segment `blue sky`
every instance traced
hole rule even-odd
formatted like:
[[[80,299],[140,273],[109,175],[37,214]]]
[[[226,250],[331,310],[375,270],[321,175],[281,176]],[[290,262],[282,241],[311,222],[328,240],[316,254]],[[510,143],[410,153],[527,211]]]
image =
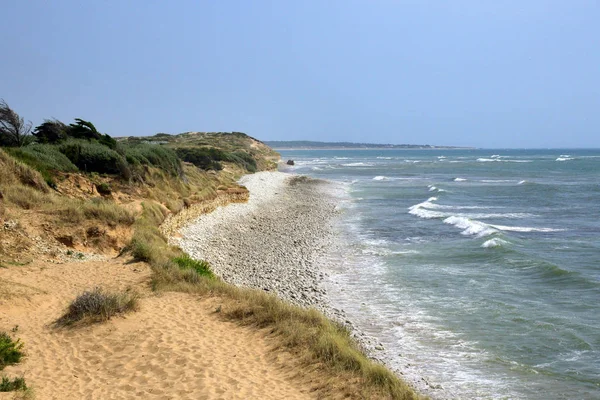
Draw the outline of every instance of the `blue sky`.
[[[501,147],[600,147],[600,1],[419,1],[183,1],[57,1],[9,0],[3,2],[2,49],[0,95],[19,113],[36,124],[51,116],[67,122],[77,117],[92,121],[100,130],[115,136],[132,136],[191,131],[242,131],[263,140],[309,140]]]

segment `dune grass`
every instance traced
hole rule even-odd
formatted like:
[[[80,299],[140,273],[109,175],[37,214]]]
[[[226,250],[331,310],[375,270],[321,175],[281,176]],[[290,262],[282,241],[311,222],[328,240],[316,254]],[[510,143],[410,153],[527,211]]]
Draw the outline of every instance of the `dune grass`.
[[[102,322],[108,320],[113,316],[137,310],[138,306],[138,295],[130,292],[124,292],[114,293],[108,292],[101,288],[97,287],[89,291],[85,291],[76,297],[68,307],[67,311],[55,322],[55,326],[59,327],[72,326],[97,322]]]
[[[18,364],[25,355],[23,351],[23,344],[19,339],[15,340],[6,332],[0,332],[0,371],[4,369],[6,366]],[[24,395],[18,397],[25,397],[31,393],[31,390],[26,385],[24,377],[16,377],[12,379],[5,375],[2,375],[0,379],[0,392],[9,392],[18,391]]]
[[[27,390],[27,385],[26,385],[24,377],[16,377],[12,379],[8,377],[3,375],[0,381],[0,392],[6,392],[17,391],[22,390],[23,391]]]
[[[6,332],[0,332],[0,370],[4,369],[7,365],[13,365],[19,363],[24,356],[23,349],[23,344],[19,339],[15,340]]]

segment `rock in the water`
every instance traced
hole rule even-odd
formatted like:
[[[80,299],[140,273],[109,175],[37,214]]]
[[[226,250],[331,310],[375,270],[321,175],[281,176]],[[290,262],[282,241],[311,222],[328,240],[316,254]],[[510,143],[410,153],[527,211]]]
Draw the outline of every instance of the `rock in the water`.
[[[287,165],[293,165],[291,166],[295,165],[295,162],[294,161],[290,159],[290,160],[287,161]]]

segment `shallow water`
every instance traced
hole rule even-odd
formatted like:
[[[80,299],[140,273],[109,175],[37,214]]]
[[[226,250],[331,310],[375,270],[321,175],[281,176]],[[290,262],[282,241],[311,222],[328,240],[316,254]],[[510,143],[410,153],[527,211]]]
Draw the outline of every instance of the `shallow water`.
[[[331,180],[344,189],[339,206],[344,210],[339,228],[344,254],[332,255],[333,301],[343,307],[365,332],[376,337],[387,349],[381,353],[392,366],[427,383],[434,398],[600,399],[600,182],[600,150],[355,150],[351,151],[299,150],[281,152],[284,159],[295,159],[296,165],[290,171]]]

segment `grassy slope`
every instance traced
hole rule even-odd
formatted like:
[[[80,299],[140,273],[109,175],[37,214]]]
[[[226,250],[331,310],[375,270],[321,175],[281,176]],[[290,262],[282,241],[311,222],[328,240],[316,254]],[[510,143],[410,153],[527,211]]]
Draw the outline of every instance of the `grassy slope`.
[[[222,316],[240,323],[266,328],[280,339],[281,347],[295,354],[302,364],[331,376],[335,387],[354,398],[381,398],[410,399],[419,398],[408,386],[383,367],[367,359],[359,350],[344,328],[330,321],[314,310],[306,310],[290,305],[262,292],[234,287],[223,282],[204,272],[205,267],[196,265],[192,262],[181,262],[186,256],[181,250],[169,245],[159,228],[169,214],[176,214],[185,207],[210,207],[211,202],[223,202],[244,200],[243,191],[234,181],[245,172],[235,164],[227,164],[222,171],[203,171],[189,164],[183,165],[184,177],[173,177],[156,168],[147,168],[144,183],[131,184],[109,176],[96,176],[92,178],[110,184],[113,193],[108,197],[102,197],[92,190],[86,191],[86,184],[93,188],[90,176],[66,174],[56,176],[58,192],[48,188],[41,174],[24,165],[0,150],[0,168],[5,172],[0,177],[0,221],[15,221],[24,228],[40,224],[52,224],[53,230],[45,239],[55,240],[62,229],[88,234],[91,228],[104,232],[106,236],[119,229],[126,233],[122,241],[128,254],[135,259],[148,262],[153,270],[153,289],[159,290],[181,291],[222,297],[225,301]],[[278,155],[265,145],[243,134],[187,133],[181,135],[166,137],[161,135],[142,139],[151,142],[160,141],[170,147],[214,146],[226,151],[244,150],[256,158],[258,170],[273,169]],[[11,263],[19,260],[11,259],[11,249],[0,248],[1,261]],[[104,244],[85,239],[83,245],[101,251],[105,251]],[[232,196],[231,188],[237,188]]]

